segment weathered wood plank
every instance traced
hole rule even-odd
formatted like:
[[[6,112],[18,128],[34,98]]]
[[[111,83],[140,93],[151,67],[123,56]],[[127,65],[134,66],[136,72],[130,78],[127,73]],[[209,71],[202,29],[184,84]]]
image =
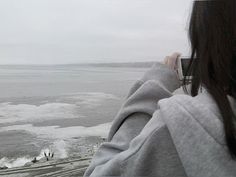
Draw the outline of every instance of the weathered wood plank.
[[[30,165],[32,166],[14,168],[2,170],[0,170],[0,176],[3,177],[44,177],[48,176],[53,177],[68,177],[79,176],[83,176],[84,173],[86,169],[91,161],[91,157],[87,157],[83,158],[79,157],[77,158],[70,158],[59,160],[54,160],[41,163],[37,163]]]

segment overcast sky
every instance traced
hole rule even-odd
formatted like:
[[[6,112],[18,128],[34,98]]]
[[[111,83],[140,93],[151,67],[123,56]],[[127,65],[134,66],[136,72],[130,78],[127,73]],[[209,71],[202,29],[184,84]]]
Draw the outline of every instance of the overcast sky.
[[[142,61],[159,60],[175,51],[181,52],[185,55],[188,55],[189,47],[187,36],[189,13],[191,9],[192,0],[0,0],[0,64],[53,64],[95,62],[119,62]]]

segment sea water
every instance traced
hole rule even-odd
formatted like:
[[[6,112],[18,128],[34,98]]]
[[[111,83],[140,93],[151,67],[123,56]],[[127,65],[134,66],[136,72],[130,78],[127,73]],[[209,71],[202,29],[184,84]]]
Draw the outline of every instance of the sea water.
[[[93,147],[101,141],[101,138],[106,138],[112,121],[116,115],[125,99],[130,88],[136,80],[140,78],[148,68],[118,67],[84,66],[78,65],[54,65],[49,66],[0,66],[0,166],[14,167],[21,166],[30,161],[35,157],[40,158],[44,156],[44,152],[54,152],[56,158],[64,158],[80,154],[87,153],[89,147]]]

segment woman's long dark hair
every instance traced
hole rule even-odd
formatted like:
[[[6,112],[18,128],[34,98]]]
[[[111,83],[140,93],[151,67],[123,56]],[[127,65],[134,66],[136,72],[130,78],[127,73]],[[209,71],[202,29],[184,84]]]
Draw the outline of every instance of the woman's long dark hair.
[[[195,97],[198,93],[200,87],[203,86],[211,95],[216,102],[222,115],[224,127],[226,144],[233,159],[236,159],[236,130],[234,122],[235,120],[235,116],[229,102],[227,95],[229,95],[236,99],[236,51],[235,53],[236,45],[236,26],[236,0],[209,0],[207,1],[194,1],[193,8],[189,28],[189,36],[191,44],[192,53],[191,56],[191,61],[187,73],[193,75],[191,90],[191,95]],[[184,79],[185,90],[187,93],[186,83],[187,85],[187,78]],[[196,61],[193,66],[193,60],[197,60]]]

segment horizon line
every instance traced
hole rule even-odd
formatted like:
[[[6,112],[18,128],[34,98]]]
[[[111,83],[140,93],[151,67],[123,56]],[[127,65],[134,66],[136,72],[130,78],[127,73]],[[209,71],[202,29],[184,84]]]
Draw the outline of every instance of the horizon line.
[[[31,64],[32,63],[26,64],[18,64],[20,63],[12,64],[13,63],[0,64],[0,66],[10,66],[8,65],[13,66],[43,66],[58,65],[81,65],[96,64],[127,64],[142,63],[161,62],[157,60],[156,61],[152,60],[149,61],[138,61],[122,62],[90,62],[74,63],[66,63],[50,64],[52,63],[46,64],[33,63]]]

